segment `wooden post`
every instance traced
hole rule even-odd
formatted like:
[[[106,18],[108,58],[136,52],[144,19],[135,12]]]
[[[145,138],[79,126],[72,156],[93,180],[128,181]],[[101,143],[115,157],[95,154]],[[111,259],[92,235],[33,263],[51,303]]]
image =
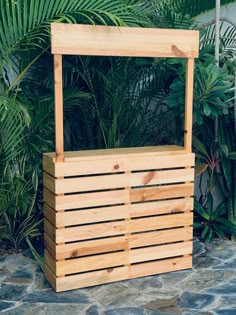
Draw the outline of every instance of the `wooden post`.
[[[186,80],[185,101],[185,126],[184,131],[185,129],[184,138],[184,147],[187,152],[191,152],[192,150],[192,121],[193,101],[193,88],[194,68],[194,60],[193,58],[189,58],[188,60],[187,58],[186,73]]]
[[[55,54],[54,57],[54,84],[55,106],[55,131],[56,153],[56,158],[58,162],[62,162],[64,159],[64,142],[63,121],[63,93],[62,72],[62,55],[59,55]]]

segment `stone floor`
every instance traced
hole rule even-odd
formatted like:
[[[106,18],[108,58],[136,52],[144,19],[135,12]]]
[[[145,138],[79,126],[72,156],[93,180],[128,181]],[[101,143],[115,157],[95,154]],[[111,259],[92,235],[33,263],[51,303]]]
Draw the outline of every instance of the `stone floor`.
[[[194,266],[193,270],[182,271],[137,279],[56,294],[49,286],[36,262],[25,254],[12,255],[0,260],[0,313],[7,315],[19,314],[30,315],[42,315],[46,314],[55,315],[67,314],[71,315],[75,314],[96,315],[100,314],[111,315],[185,315],[236,315],[236,244],[226,241],[217,241],[206,246],[195,240],[194,245]]]

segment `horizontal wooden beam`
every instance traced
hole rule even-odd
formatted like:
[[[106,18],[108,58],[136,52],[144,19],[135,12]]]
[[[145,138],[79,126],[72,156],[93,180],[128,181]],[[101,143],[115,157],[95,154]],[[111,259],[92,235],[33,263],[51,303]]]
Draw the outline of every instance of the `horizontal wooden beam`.
[[[52,43],[52,54],[79,55],[111,56],[144,57],[163,57],[186,58],[197,58],[199,47],[199,31],[190,30],[168,29],[144,28],[119,27],[113,26],[83,25],[56,23],[51,23]]]

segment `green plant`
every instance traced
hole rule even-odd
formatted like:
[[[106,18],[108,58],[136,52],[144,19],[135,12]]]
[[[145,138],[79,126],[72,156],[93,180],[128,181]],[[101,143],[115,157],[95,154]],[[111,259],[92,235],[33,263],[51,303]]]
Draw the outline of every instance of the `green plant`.
[[[227,210],[226,209],[226,204],[223,200],[217,207],[214,207],[213,202],[213,198],[211,193],[208,193],[206,203],[201,205],[196,199],[194,205],[195,213],[195,217],[194,228],[198,231],[200,231],[200,235],[203,240],[208,242],[212,241],[215,236],[217,236],[223,239],[226,236],[236,235],[236,225],[229,221],[226,217]]]

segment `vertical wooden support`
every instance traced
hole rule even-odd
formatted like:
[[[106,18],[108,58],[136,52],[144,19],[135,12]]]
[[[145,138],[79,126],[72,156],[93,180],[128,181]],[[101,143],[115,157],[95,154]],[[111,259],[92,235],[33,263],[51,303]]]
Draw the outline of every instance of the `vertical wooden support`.
[[[55,131],[56,153],[56,157],[58,162],[62,162],[64,159],[64,142],[63,121],[63,93],[62,72],[62,55],[54,55],[54,79],[55,85],[54,83],[55,103]]]
[[[194,68],[194,60],[193,58],[189,58],[188,60],[187,58],[186,75],[186,80],[185,101],[185,124],[184,145],[185,149],[188,153],[192,151],[192,121],[193,101],[193,88]]]

